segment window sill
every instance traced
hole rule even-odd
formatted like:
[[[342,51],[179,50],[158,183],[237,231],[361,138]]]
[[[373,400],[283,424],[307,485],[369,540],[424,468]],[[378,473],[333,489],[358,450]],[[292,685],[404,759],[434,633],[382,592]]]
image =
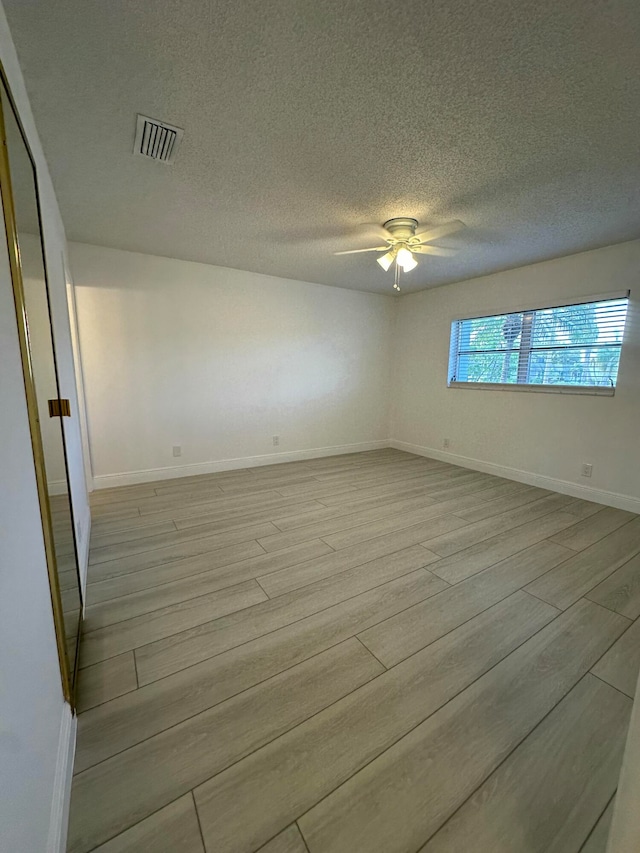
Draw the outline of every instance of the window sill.
[[[581,386],[559,385],[547,385],[469,382],[449,382],[448,387],[455,389],[528,392],[534,392],[611,397],[615,395],[615,388],[608,386]]]

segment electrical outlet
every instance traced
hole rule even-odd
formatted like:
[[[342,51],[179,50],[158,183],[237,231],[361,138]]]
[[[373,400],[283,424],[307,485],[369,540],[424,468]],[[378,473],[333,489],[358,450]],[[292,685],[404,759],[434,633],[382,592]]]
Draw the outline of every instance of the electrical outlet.
[[[280,440],[280,436],[278,435],[273,435],[272,439],[273,443],[273,446],[279,446]]]
[[[182,449],[181,446],[173,446],[173,457],[180,457],[182,453]]]
[[[450,439],[448,438],[444,438],[443,441],[443,447],[444,449],[448,449],[450,446]]]
[[[581,467],[581,476],[590,478],[592,475],[592,469],[593,467],[591,463],[583,463]]]

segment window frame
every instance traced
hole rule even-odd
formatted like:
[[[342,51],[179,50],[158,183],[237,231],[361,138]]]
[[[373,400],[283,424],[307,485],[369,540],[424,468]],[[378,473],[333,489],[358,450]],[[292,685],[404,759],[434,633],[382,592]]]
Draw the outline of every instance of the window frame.
[[[535,312],[619,299],[630,299],[630,290],[617,292],[578,297],[552,304],[542,302],[532,307],[530,302],[526,308],[509,307],[509,309],[485,310],[467,314],[463,317],[458,316],[450,318],[449,354],[447,368],[447,388],[462,389],[566,394],[613,397],[617,386],[593,385],[580,385],[536,384],[524,381],[512,383],[499,383],[459,381],[453,379],[459,353],[459,324],[467,320],[496,317],[518,313],[523,315],[523,323],[521,335],[521,343],[510,351],[518,353],[517,377],[528,376],[530,355],[535,349],[530,346],[532,323]],[[624,333],[620,345],[621,353],[624,343]],[[500,349],[499,353],[507,353],[509,349]],[[522,346],[522,341],[526,341],[528,345]],[[625,317],[625,334],[627,326]]]

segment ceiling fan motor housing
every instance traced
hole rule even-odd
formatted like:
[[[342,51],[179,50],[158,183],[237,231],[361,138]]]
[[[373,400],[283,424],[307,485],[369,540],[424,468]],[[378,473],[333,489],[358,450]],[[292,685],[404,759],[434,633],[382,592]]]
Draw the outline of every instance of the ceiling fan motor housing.
[[[385,222],[383,226],[392,236],[397,241],[405,241],[416,235],[415,234],[418,224],[417,220],[407,217],[396,217]]]

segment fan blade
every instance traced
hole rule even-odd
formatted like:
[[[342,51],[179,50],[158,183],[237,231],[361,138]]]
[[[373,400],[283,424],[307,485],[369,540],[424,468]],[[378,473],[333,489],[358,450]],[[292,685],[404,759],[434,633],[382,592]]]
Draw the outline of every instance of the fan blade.
[[[455,220],[440,226],[435,227],[416,235],[417,239],[422,242],[428,242],[446,236],[455,232],[464,227],[464,223],[458,220]]]
[[[387,244],[384,246],[362,249],[350,250],[345,251],[335,252],[334,255],[345,255],[359,253],[370,252],[377,251],[375,252],[386,251],[390,248]]]
[[[424,245],[410,246],[411,252],[424,254],[428,254],[436,256],[449,257],[453,256],[457,254],[456,250],[433,246]]]

